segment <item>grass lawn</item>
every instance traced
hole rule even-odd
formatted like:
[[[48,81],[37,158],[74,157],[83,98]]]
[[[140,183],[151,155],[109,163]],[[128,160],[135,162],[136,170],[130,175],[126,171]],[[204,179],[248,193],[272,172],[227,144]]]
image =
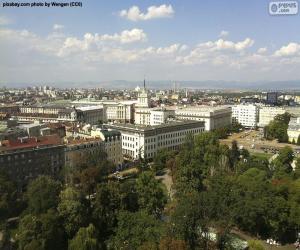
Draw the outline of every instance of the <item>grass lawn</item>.
[[[254,152],[256,153],[251,153],[249,154],[257,157],[269,160],[270,157],[271,159],[272,155],[273,154],[266,153],[262,153]]]

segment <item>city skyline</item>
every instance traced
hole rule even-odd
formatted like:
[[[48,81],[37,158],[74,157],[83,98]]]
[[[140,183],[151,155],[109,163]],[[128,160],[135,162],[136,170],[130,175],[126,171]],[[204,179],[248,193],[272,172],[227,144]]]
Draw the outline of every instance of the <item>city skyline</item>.
[[[289,16],[271,16],[268,12],[269,1],[257,1],[245,2],[233,1],[230,5],[220,1],[214,3],[190,1],[183,3],[176,1],[163,2],[153,1],[91,2],[83,2],[83,8],[21,8],[5,7],[0,15],[0,50],[1,54],[0,65],[1,85],[21,82],[76,82],[125,80],[136,81],[143,79],[145,73],[147,79],[154,81],[181,81],[185,80],[204,81],[208,80],[221,81],[233,81],[242,82],[288,81],[300,79],[299,65],[300,61],[300,35],[295,31],[300,22],[299,15]]]

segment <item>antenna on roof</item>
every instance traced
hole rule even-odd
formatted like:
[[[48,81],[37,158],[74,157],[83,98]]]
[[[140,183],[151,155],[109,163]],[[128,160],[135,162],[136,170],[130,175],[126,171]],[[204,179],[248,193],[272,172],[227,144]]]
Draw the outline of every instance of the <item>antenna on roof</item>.
[[[145,78],[145,74],[144,77],[144,90],[146,87]]]

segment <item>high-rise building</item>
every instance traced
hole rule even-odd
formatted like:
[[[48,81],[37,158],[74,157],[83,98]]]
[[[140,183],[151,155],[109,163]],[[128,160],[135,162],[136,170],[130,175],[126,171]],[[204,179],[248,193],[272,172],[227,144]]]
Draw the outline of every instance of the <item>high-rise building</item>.
[[[267,98],[266,100],[268,104],[272,104],[274,105],[278,103],[278,101],[279,93],[277,92],[268,92],[267,94]]]
[[[249,128],[253,128],[257,127],[258,120],[259,116],[259,110],[257,106],[252,104],[244,105],[240,104],[242,105],[237,105],[232,107],[232,117],[233,121],[237,121],[239,123],[243,126]]]

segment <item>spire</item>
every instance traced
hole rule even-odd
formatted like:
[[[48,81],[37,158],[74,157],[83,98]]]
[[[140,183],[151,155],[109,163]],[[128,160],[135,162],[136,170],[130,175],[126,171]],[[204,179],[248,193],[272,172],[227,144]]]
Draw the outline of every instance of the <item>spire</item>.
[[[145,75],[144,78],[144,89],[146,89],[145,79]]]

